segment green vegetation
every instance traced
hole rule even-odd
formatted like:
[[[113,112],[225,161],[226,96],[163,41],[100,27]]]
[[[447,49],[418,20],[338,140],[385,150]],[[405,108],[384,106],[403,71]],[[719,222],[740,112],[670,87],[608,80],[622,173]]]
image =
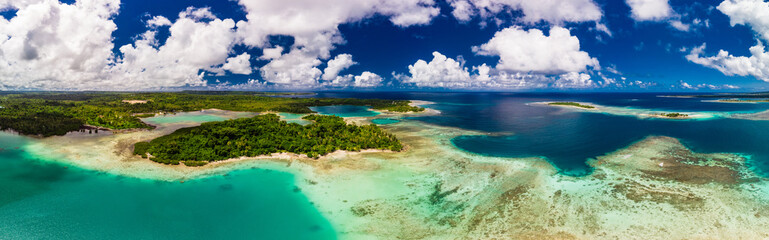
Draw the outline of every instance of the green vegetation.
[[[671,118],[684,118],[689,116],[688,114],[676,113],[657,113],[659,114],[654,114],[654,115]]]
[[[337,150],[358,151],[365,149],[377,149],[399,151],[403,148],[399,140],[393,135],[385,132],[375,124],[359,126],[346,123],[343,118],[335,116],[309,115],[302,118],[315,122],[305,126],[280,120],[274,113],[247,118],[230,120],[219,122],[204,123],[200,126],[180,129],[171,134],[157,138],[149,142],[142,142],[135,144],[134,153],[157,162],[167,164],[177,164],[181,161],[188,166],[198,166],[208,162],[240,157],[244,156],[251,157],[274,153],[287,152],[306,155],[315,158]]]
[[[380,110],[385,110],[393,112],[420,112],[426,110],[422,107],[409,105],[410,101],[394,101],[390,102],[385,102],[379,103],[376,105],[372,105],[372,108]]]
[[[581,103],[571,102],[551,102],[553,103],[548,103],[548,105],[552,105],[567,106],[579,107],[580,108],[591,109],[595,108],[594,106],[579,104]]]
[[[189,92],[165,93],[101,93],[89,92],[79,93],[57,92],[37,92],[0,94],[0,130],[11,129],[23,134],[48,136],[65,134],[79,129],[85,125],[111,129],[153,129],[138,118],[151,116],[155,113],[166,112],[195,111],[212,108],[235,111],[261,112],[268,111],[296,113],[313,113],[310,106],[347,105],[370,106],[374,109],[402,112],[425,110],[422,108],[409,106],[409,101],[400,100],[317,98],[293,98],[292,95],[304,95],[304,93],[260,93],[238,92]]]
[[[769,102],[769,99],[720,99],[719,102],[741,103],[764,103]]]

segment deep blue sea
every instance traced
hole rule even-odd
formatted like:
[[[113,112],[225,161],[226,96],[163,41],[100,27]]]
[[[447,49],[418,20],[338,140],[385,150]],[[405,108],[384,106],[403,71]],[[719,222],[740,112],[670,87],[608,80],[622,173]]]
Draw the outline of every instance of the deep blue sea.
[[[699,152],[722,152],[743,154],[751,157],[751,166],[763,173],[769,173],[769,121],[758,121],[731,119],[691,120],[641,119],[631,116],[620,116],[598,113],[571,111],[565,112],[555,107],[533,106],[526,103],[548,101],[575,101],[590,102],[601,105],[668,111],[702,111],[748,113],[763,111],[769,109],[769,103],[754,104],[705,102],[698,98],[679,98],[661,97],[669,93],[593,93],[575,94],[553,93],[424,93],[401,92],[383,93],[352,93],[327,92],[317,94],[321,97],[349,97],[424,100],[437,103],[427,106],[442,111],[440,116],[414,117],[410,119],[438,125],[496,133],[492,136],[460,136],[452,140],[455,146],[469,152],[485,155],[505,157],[544,157],[566,174],[579,176],[591,172],[587,160],[625,147],[650,135],[668,136],[680,139],[687,147]]]

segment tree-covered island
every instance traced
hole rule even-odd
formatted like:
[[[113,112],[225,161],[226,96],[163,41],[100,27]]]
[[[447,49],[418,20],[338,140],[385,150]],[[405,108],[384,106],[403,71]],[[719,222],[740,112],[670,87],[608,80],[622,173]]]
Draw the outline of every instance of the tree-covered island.
[[[594,106],[586,105],[575,102],[550,102],[552,103],[548,103],[548,105],[563,106],[568,106],[581,108],[588,109],[592,109],[596,108]]]
[[[688,114],[678,113],[654,113],[656,114],[652,114],[652,116],[670,118],[686,118],[690,116]]]
[[[335,116],[309,115],[302,118],[314,122],[305,126],[294,123],[287,123],[274,114],[266,114],[248,118],[236,119],[219,122],[204,123],[200,126],[180,129],[171,134],[157,138],[148,142],[140,142],[135,144],[134,153],[157,162],[167,164],[178,164],[182,162],[188,166],[200,166],[209,162],[241,157],[252,157],[274,153],[286,152],[306,155],[315,158],[338,150],[357,151],[364,149],[375,149],[399,151],[404,147],[394,135],[385,132],[374,124],[360,126],[346,123],[343,118]]]
[[[192,92],[118,93],[101,92],[81,93],[55,92],[18,92],[0,93],[0,130],[11,130],[27,135],[37,135],[44,136],[63,135],[69,132],[78,130],[85,126],[91,126],[116,130],[129,129],[149,129],[153,127],[138,119],[159,113],[170,112],[196,111],[206,109],[218,109],[234,111],[261,112],[269,111],[293,113],[313,113],[310,106],[347,105],[369,106],[377,110],[386,110],[396,112],[417,112],[425,110],[420,107],[410,106],[409,101],[399,100],[336,98],[300,98],[292,97],[296,93],[220,92]]]

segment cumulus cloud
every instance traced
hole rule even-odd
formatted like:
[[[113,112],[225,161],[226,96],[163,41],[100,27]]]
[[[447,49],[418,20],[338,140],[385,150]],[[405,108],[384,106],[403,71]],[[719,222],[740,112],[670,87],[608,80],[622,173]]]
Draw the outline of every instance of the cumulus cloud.
[[[217,19],[208,8],[187,8],[169,28],[170,35],[162,46],[158,46],[158,41],[155,37],[155,30],[148,31],[132,45],[122,45],[119,49],[123,56],[110,70],[113,75],[113,79],[121,79],[120,83],[130,83],[142,88],[157,86],[158,87],[193,85],[204,85],[202,70],[219,71],[215,66],[225,63],[228,59],[231,48],[235,40],[235,22],[230,19]],[[125,88],[131,88],[134,86],[119,86]],[[231,62],[228,66],[234,67]]]
[[[247,75],[252,73],[252,67],[250,61],[250,55],[247,53],[243,53],[243,54],[233,57],[228,58],[221,68],[221,69],[226,70],[232,73],[238,74],[242,74]]]
[[[668,0],[626,0],[626,2],[631,9],[631,17],[637,21],[659,21],[664,20],[672,16],[674,13],[670,5],[669,4]]]
[[[321,1],[311,0],[285,1],[274,0],[256,1],[240,0],[239,4],[245,7],[247,20],[237,22],[238,35],[240,42],[252,47],[266,47],[268,36],[281,35],[294,37],[294,45],[290,47],[289,53],[277,56],[280,51],[265,51],[265,55],[259,58],[273,60],[261,69],[262,78],[270,82],[280,84],[300,85],[311,88],[320,84],[321,71],[316,67],[330,57],[330,51],[338,44],[345,43],[337,29],[340,24],[359,21],[377,15],[386,17],[396,26],[405,27],[426,24],[439,14],[439,9],[433,0],[393,0],[389,1],[373,0],[360,0],[356,1],[338,0]],[[335,78],[339,71],[332,67],[323,79],[328,81]]]
[[[172,23],[168,18],[161,16],[154,16],[154,17],[148,20],[147,23],[148,26],[153,27],[170,26],[173,24]]]
[[[466,68],[459,62],[444,55],[438,52],[432,52],[433,58],[429,63],[421,59],[408,67],[410,75],[412,76],[402,79],[404,83],[413,84],[420,87],[454,87],[469,86],[470,76]]]
[[[357,76],[354,77],[354,82],[353,86],[362,88],[375,87],[382,85],[383,79],[382,77],[374,73],[368,72],[369,71],[364,71],[361,75]]]
[[[339,54],[333,59],[329,60],[326,67],[323,72],[322,79],[325,80],[332,80],[336,78],[341,71],[346,69],[357,63],[352,60],[352,55],[348,54]]]
[[[395,74],[396,79],[405,84],[420,87],[457,89],[531,89],[552,87],[557,88],[589,88],[598,86],[588,74],[575,72],[553,75],[536,74],[520,72],[500,71],[484,64],[472,67],[472,74],[461,62],[448,57],[438,52],[433,52],[433,58],[430,62],[419,60],[409,67],[409,74]]]
[[[769,41],[769,2],[765,2],[762,0],[725,0],[716,9],[729,16],[731,25],[734,26],[739,24],[749,26],[766,41]]]
[[[277,58],[281,56],[284,49],[284,48],[280,46],[277,46],[273,48],[264,48],[262,49],[263,53],[259,58],[259,59],[264,60],[271,60]]]
[[[64,89],[75,88],[90,84],[101,85],[112,56],[112,32],[118,27],[109,19],[118,12],[119,0],[93,1],[80,1],[75,4],[62,4],[57,1],[9,1],[2,4],[5,8],[18,9],[15,17],[9,20],[0,17],[0,84],[8,88],[23,88],[32,89],[39,88],[52,89],[59,88]]]
[[[769,41],[769,3],[758,0],[726,0],[717,7],[718,10],[729,16],[732,26],[740,24],[751,27],[758,36],[756,40],[757,44],[749,48],[750,56],[735,56],[724,50],[719,50],[717,54],[712,56],[706,56],[705,51],[705,44],[691,49],[686,59],[694,63],[718,70],[728,76],[752,76],[760,80],[769,82],[769,54],[761,41]]]
[[[380,76],[371,72],[365,71],[360,75],[356,76],[352,74],[342,75],[344,76],[338,76],[330,81],[323,82],[322,86],[326,88],[347,88],[351,87],[358,88],[369,88],[382,86],[384,79]]]
[[[453,9],[452,15],[460,21],[468,21],[474,17],[478,16],[484,19],[496,19],[497,15],[504,12],[508,12],[512,10],[520,10],[523,15],[520,19],[524,22],[532,24],[543,21],[554,24],[561,24],[565,22],[573,22],[596,21],[600,20],[603,14],[599,6],[591,0],[534,1],[524,0],[448,0]]]
[[[120,0],[78,0],[71,4],[48,0],[31,1],[0,1],[0,9],[18,9],[15,17],[10,19],[0,18],[0,86],[7,88],[48,89],[142,89],[206,85],[203,77],[209,73],[221,74],[226,71],[237,74],[250,74],[254,69],[249,66],[251,55],[233,52],[233,46],[240,44],[250,47],[263,48],[263,54],[256,59],[271,61],[259,70],[264,80],[272,84],[302,85],[310,88],[319,86],[322,73],[317,67],[329,57],[330,51],[344,42],[338,30],[340,24],[359,21],[374,16],[385,16],[396,26],[403,27],[427,24],[440,12],[434,0],[368,0],[352,1],[342,0],[320,1],[309,0],[289,1],[270,0],[260,1],[240,1],[246,12],[246,20],[236,22],[230,19],[218,19],[208,8],[187,8],[174,22],[163,16],[153,16],[145,22],[148,31],[134,37],[135,42],[119,47],[117,53],[113,52],[112,33],[118,28],[112,20],[118,12]],[[292,36],[295,43],[285,49],[279,46],[270,47],[267,38],[277,35]],[[362,85],[375,82],[376,78],[369,74],[359,78]],[[160,28],[169,28],[170,36],[166,39],[158,39]],[[335,74],[333,68],[328,71],[329,78]]]
[[[721,85],[705,84],[701,84],[693,85],[683,81],[679,81],[679,88],[689,90],[698,90],[702,89],[715,90],[730,90],[739,89],[740,87],[732,85],[727,84]]]
[[[698,47],[693,48],[685,58],[694,63],[702,65],[706,67],[713,68],[728,76],[752,76],[758,79],[769,82],[769,54],[759,40],[758,44],[750,48],[751,56],[733,56],[728,51],[720,50],[715,56],[704,56],[705,44]]]
[[[589,66],[599,68],[597,59],[590,57],[588,53],[580,50],[579,38],[571,35],[569,30],[561,27],[554,27],[550,29],[549,36],[545,36],[543,32],[537,29],[524,30],[516,26],[498,31],[490,41],[480,46],[473,47],[473,51],[480,55],[501,57],[495,69],[518,72],[529,72],[551,74],[560,74],[568,72],[577,72],[584,71]]]
[[[631,18],[638,22],[664,22],[674,29],[684,32],[688,32],[701,27],[709,27],[709,21],[691,17],[692,8],[682,14],[677,13],[671,6],[668,0],[626,0],[627,5],[631,8]]]
[[[355,22],[377,14],[389,17],[390,21],[399,26],[408,26],[428,23],[433,17],[438,15],[439,11],[432,0],[393,0],[389,1],[371,0],[359,0],[355,1],[341,0],[329,0],[325,1],[307,0],[284,1],[276,0],[268,0],[258,1],[242,0],[238,3],[245,7],[247,21],[238,22],[239,33],[247,45],[260,46],[266,43],[267,37],[271,35],[306,36],[322,32],[335,31],[338,25],[349,22]]]
[[[566,73],[561,75],[554,81],[553,86],[557,88],[589,88],[596,87],[596,85],[589,74],[583,73],[572,72]]]
[[[94,89],[105,90],[138,89],[204,85],[203,76],[205,71],[218,72],[225,70],[244,73],[241,58],[228,58],[235,39],[235,22],[230,19],[218,19],[206,8],[189,8],[179,14],[178,19],[173,23],[165,17],[154,17],[146,22],[149,30],[136,37],[136,42],[119,47],[119,56],[113,53],[112,33],[117,27],[111,20],[118,12],[119,0],[79,0],[72,4],[47,1],[11,3],[11,7],[18,9],[16,16],[9,20],[0,18],[0,84],[7,88],[26,89]],[[162,45],[156,35],[159,27],[168,27],[170,35]]]

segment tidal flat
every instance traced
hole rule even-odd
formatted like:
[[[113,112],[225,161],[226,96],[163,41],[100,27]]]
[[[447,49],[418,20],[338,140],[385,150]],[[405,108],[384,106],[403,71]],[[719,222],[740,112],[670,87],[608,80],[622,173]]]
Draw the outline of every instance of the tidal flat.
[[[632,238],[656,239],[711,238],[769,238],[769,180],[752,172],[746,163],[749,157],[735,154],[692,152],[676,139],[662,136],[649,136],[626,147],[597,157],[587,162],[594,169],[586,176],[566,176],[549,161],[539,157],[518,158],[485,156],[464,151],[451,144],[456,136],[489,134],[485,132],[441,126],[413,120],[398,114],[383,113],[377,116],[397,118],[400,122],[381,126],[395,135],[407,146],[403,152],[338,152],[316,159],[298,157],[286,154],[217,162],[201,167],[193,167],[161,165],[131,154],[130,145],[170,133],[176,129],[200,124],[191,122],[158,123],[157,129],[91,137],[60,136],[31,140],[20,148],[35,158],[96,172],[179,185],[227,176],[240,170],[267,169],[291,174],[295,187],[327,221],[334,234],[329,238],[352,239],[442,239],[539,238],[560,239]],[[367,124],[375,117],[347,117],[347,122]],[[239,113],[219,112],[221,117],[239,117]]]

